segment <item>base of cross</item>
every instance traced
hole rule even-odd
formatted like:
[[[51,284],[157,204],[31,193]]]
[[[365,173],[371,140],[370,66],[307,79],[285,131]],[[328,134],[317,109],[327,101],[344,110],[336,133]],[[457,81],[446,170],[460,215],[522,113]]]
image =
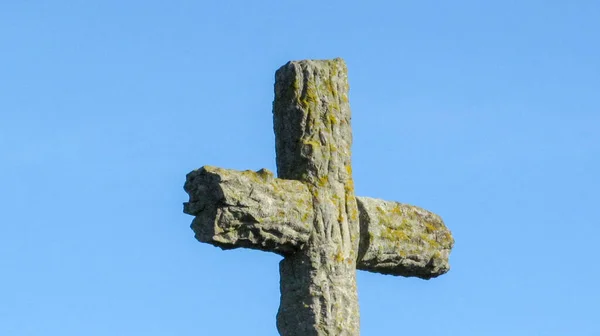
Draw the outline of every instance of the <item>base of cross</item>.
[[[281,303],[277,318],[277,327],[281,335],[290,336],[359,335],[359,316],[355,270],[359,269],[378,273],[431,279],[449,271],[448,258],[454,243],[453,237],[440,217],[429,211],[410,205],[354,195],[350,149],[352,141],[348,95],[347,68],[340,58],[334,60],[289,62],[276,72],[274,115],[278,177],[266,169],[241,171],[205,166],[188,174],[184,188],[191,198],[184,206],[184,212],[194,216],[192,227],[198,240],[226,249],[244,247],[277,253],[285,257],[280,264],[281,286]]]

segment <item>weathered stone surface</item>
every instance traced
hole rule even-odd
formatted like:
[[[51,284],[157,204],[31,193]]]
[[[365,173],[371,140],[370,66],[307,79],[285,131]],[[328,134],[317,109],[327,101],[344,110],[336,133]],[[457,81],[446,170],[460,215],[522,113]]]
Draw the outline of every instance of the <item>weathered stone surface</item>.
[[[358,265],[359,269],[386,274],[406,276],[413,276],[428,279],[446,273],[449,269],[448,257],[454,242],[451,234],[438,215],[418,207],[400,203],[365,197],[357,197],[358,206],[360,215],[361,235],[361,240]]]
[[[277,318],[277,328],[282,336],[359,335],[359,314],[355,272],[356,268],[386,274],[432,278],[448,271],[448,256],[454,240],[438,215],[413,206],[375,199],[355,197],[352,178],[351,159],[352,136],[346,65],[340,58],[335,60],[289,62],[276,72],[275,95],[273,109],[276,144],[278,179],[266,170],[241,172],[206,166],[188,174],[185,188],[191,199],[184,207],[184,212],[196,216],[192,224],[197,239],[225,249],[245,247],[278,253],[285,257],[280,264],[281,303]]]
[[[198,240],[226,249],[245,247],[287,255],[296,252],[308,241],[314,219],[311,195],[307,186],[298,181],[274,178],[271,172],[265,169],[257,171],[241,171],[205,166],[188,174],[185,187],[190,196],[190,201],[185,203],[184,212],[195,216],[192,226]],[[393,275],[412,276],[427,279],[446,273],[449,269],[448,257],[453,244],[453,238],[440,217],[422,208],[400,203],[365,197],[356,197],[360,224],[360,238],[356,265],[357,269]]]
[[[281,300],[277,325],[281,335],[359,335],[359,317],[355,273],[359,238],[358,211],[353,188],[350,153],[352,140],[346,65],[340,58],[329,61],[311,61],[289,62],[276,72],[274,115],[278,176],[282,178],[299,180],[306,184],[312,196],[314,214],[313,227],[308,241],[299,252],[286,257],[280,264],[281,288]]]
[[[256,172],[248,171],[237,171],[205,166],[188,174],[184,188],[190,196],[190,200],[184,206],[184,213],[196,216],[191,225],[198,240],[226,249],[245,247],[284,254],[294,252],[299,245],[307,241],[311,228],[310,224],[313,220],[312,199],[307,187],[299,181],[275,179],[270,171],[263,169]]]

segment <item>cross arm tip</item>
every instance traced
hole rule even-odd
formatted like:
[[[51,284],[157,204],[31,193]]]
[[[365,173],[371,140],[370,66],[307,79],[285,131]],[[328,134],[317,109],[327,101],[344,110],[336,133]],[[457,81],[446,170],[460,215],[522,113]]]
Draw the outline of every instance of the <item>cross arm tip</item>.
[[[450,231],[439,216],[427,210],[411,205],[365,197],[357,197],[357,201],[360,217],[361,237],[357,267],[363,270],[385,274],[416,277],[427,279],[436,277],[448,272],[450,268],[449,261],[449,255],[454,243],[454,240]]]
[[[189,196],[189,201],[184,204],[184,213],[195,216],[191,226],[198,240],[225,249],[243,247],[273,252],[284,255],[293,252],[308,239],[313,214],[310,199],[310,195],[303,184],[299,182],[274,178],[273,173],[266,169],[240,171],[209,166],[205,166],[188,174],[184,187]]]

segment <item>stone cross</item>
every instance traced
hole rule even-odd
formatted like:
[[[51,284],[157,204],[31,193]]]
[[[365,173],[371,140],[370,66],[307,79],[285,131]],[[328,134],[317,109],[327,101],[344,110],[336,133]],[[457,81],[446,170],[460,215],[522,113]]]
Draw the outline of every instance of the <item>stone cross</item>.
[[[355,269],[393,275],[412,276],[427,279],[446,273],[449,269],[448,256],[455,241],[439,216],[415,206],[354,195],[351,160],[351,117],[348,95],[347,69],[343,59],[331,60],[310,60],[289,62],[276,71],[275,96],[273,105],[274,129],[276,138],[277,178],[268,170],[238,171],[206,166],[189,173],[184,188],[191,198],[184,205],[184,212],[195,217],[191,226],[198,240],[226,249],[243,247],[278,253],[283,256],[280,266],[280,306],[277,316],[277,330],[285,336],[359,335],[359,313]]]

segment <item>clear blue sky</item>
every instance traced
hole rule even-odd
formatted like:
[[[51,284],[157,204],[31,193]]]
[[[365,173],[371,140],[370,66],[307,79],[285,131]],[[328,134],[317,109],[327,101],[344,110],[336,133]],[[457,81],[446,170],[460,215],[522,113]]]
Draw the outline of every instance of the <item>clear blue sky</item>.
[[[600,293],[598,260],[600,181],[600,1],[559,1],[152,1],[2,1],[0,5],[0,336],[180,335],[276,335],[275,316],[279,302],[278,255],[246,250],[224,251],[195,241],[189,227],[192,217],[182,214],[182,203],[188,199],[182,188],[186,173],[205,164],[237,169],[275,169],[271,106],[275,70],[289,60],[343,57],[349,68],[354,135],[353,162],[357,194],[420,205],[441,215],[457,239],[448,275],[428,281],[358,272],[362,335],[600,335],[599,314]]]

